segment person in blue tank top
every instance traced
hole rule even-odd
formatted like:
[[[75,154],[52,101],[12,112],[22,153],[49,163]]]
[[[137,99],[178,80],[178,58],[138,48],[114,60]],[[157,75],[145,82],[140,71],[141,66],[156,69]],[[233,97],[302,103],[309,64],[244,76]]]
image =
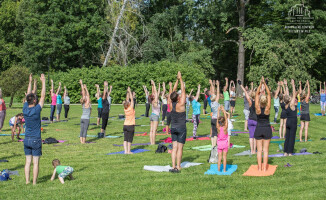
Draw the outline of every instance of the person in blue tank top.
[[[190,96],[189,99],[190,103],[191,101],[193,112],[192,118],[193,120],[193,138],[196,139],[197,137],[197,129],[199,125],[200,111],[201,113],[200,109],[201,105],[198,101],[198,100],[200,93],[200,85],[199,83],[196,96]]]
[[[56,116],[57,118],[57,122],[61,121],[60,120],[60,116],[62,108],[62,104],[61,89],[61,82],[59,82],[59,86],[57,92],[57,106],[56,104],[57,110],[57,114],[56,112],[57,116]]]
[[[102,101],[102,94],[101,92],[98,84],[94,85],[96,86],[97,90],[96,96],[98,104],[98,111],[97,126],[101,125],[100,124],[100,123],[102,115],[103,108]]]
[[[322,116],[325,116],[326,98],[326,84],[324,81],[324,89],[322,89],[322,82],[320,82],[320,100],[321,110]]]

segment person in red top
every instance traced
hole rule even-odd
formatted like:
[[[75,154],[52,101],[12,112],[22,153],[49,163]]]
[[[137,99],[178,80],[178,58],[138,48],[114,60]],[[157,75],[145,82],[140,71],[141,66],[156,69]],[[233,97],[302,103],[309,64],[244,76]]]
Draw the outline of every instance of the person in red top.
[[[2,95],[2,91],[0,88],[0,133],[3,126],[4,121],[6,116],[6,107],[5,102]]]
[[[126,100],[123,102],[125,115],[125,119],[123,128],[124,134],[124,150],[125,154],[134,154],[130,151],[131,147],[131,144],[133,140],[135,129],[135,116],[134,101],[132,97],[132,94],[129,86],[127,90]]]

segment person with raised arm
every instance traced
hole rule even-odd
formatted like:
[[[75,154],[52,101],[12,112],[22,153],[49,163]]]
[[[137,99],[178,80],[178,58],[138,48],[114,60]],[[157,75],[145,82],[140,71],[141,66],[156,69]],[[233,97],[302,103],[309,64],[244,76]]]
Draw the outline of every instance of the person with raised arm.
[[[182,78],[181,72],[178,72],[177,78],[180,82],[181,88],[181,94],[179,94],[175,91],[172,92],[170,96],[171,101],[170,102],[170,107],[172,108],[171,115],[171,133],[173,148],[171,155],[172,161],[172,169],[170,169],[170,172],[175,173],[179,173],[181,169],[181,163],[183,152],[183,147],[185,143],[186,139],[187,132],[186,123],[186,112],[185,108],[186,98],[186,93],[184,85]],[[199,92],[198,95],[199,97]]]
[[[230,100],[230,106],[231,106],[230,110],[231,118],[235,110],[236,99],[235,84],[233,80],[231,80],[229,88]]]
[[[280,93],[281,84],[279,81],[278,84],[276,91],[275,90],[273,94],[274,110],[275,110],[274,123],[278,122],[277,121],[279,110],[280,104],[279,91]]]
[[[80,134],[80,140],[81,144],[85,144],[86,142],[87,132],[89,125],[90,121],[91,109],[91,104],[90,95],[87,88],[86,84],[85,83],[84,85],[81,79],[80,82],[82,93],[81,103],[82,105],[82,113],[80,125],[81,129]]]
[[[264,77],[262,77],[260,83],[260,84],[256,92],[255,99],[255,107],[257,118],[257,125],[255,130],[254,137],[256,139],[257,145],[257,155],[258,171],[267,171],[268,167],[268,161],[269,147],[270,141],[272,137],[272,130],[270,124],[269,118],[270,116],[271,100],[271,96],[269,88],[266,83],[264,79]],[[260,95],[259,94],[261,90],[263,84],[267,94],[268,95],[264,94]],[[262,164],[262,152],[264,152],[263,166]]]
[[[68,118],[68,114],[70,107],[70,99],[67,88],[66,87],[65,85],[64,88],[64,105],[65,117],[66,121]]]
[[[188,118],[191,102],[189,100],[189,98],[191,95],[193,91],[193,89],[191,89],[190,93],[186,95],[186,120],[188,121],[189,118]]]
[[[167,100],[168,94],[164,93],[166,92],[165,83],[164,81],[162,85],[163,86],[163,90],[161,95],[162,105],[163,103],[162,108],[162,126],[164,126],[164,123],[167,111]]]
[[[145,117],[149,117],[150,104],[149,101],[149,93],[146,86],[144,84],[143,87],[145,95],[145,104],[146,102],[145,106],[146,104]]]
[[[152,95],[150,96],[151,100],[152,108],[152,112],[150,116],[150,141],[151,145],[154,145],[155,143],[156,134],[159,120],[160,110],[159,98],[160,90],[160,82],[159,85],[158,90],[156,90],[156,86],[154,81],[152,80],[151,79],[152,89]]]
[[[56,109],[57,99],[57,95],[54,91],[54,88],[53,81],[51,78],[51,88],[50,92],[51,98],[51,104],[50,119],[51,123],[53,123],[54,115]]]
[[[305,142],[307,142],[308,138],[308,130],[310,118],[309,109],[310,91],[310,87],[309,82],[307,79],[305,89],[307,86],[307,95],[304,90],[303,93],[301,95],[301,108],[302,108],[300,120],[301,120],[301,125],[299,135],[300,142],[302,142],[302,133],[304,128],[305,130]]]
[[[107,97],[108,93],[108,82],[106,81],[104,81],[104,89],[103,93],[102,102],[103,109],[101,114],[102,120],[101,134],[102,133],[106,134],[105,133],[106,129],[108,123],[110,107],[110,104]],[[113,86],[110,86],[110,91],[112,87]]]
[[[297,117],[296,94],[295,84],[293,79],[291,80],[292,90],[293,88],[292,97],[291,97],[287,94],[284,99],[285,105],[285,109],[287,114],[286,129],[286,133],[284,145],[284,156],[292,156],[294,152],[295,139],[296,135],[297,127]]]
[[[102,98],[102,94],[101,92],[98,84],[95,84],[97,91],[96,96],[98,104],[98,108],[97,111],[98,109],[97,125],[98,127],[100,124],[100,120],[101,122],[103,107],[102,102],[103,102]]]
[[[198,84],[198,88],[197,91],[196,96],[191,96],[189,97],[189,101],[191,102],[193,110],[192,118],[193,122],[193,139],[196,139],[197,137],[197,129],[199,125],[199,121],[201,109],[200,111],[201,104],[198,101],[198,100],[200,93],[200,84]]]
[[[245,110],[247,106],[249,111],[248,119],[247,124],[248,122],[249,136],[249,141],[251,152],[251,154],[256,154],[256,141],[254,137],[255,130],[257,125],[257,117],[255,109],[255,91],[253,91],[253,84],[252,82],[251,85],[252,90],[249,91],[249,94],[248,92],[243,86],[241,83],[241,80],[240,82],[238,81],[239,84],[245,94],[245,99],[244,97],[245,105]]]
[[[215,80],[217,81],[213,82],[211,80],[209,81],[211,86],[210,88],[211,96],[211,108],[212,112],[211,121],[211,135],[210,133],[212,148],[217,145],[217,132],[218,134],[217,125],[217,120],[219,116],[219,114],[218,110],[220,106],[219,102],[218,104],[219,98],[219,81]],[[215,91],[215,85],[213,84],[216,84],[216,94]]]
[[[3,126],[6,115],[6,107],[5,100],[4,102],[2,91],[0,87],[0,133],[2,130]]]
[[[282,110],[281,112],[280,119],[279,137],[281,138],[285,138],[286,128],[286,124],[287,116],[285,106],[284,100],[285,96],[287,93],[287,82],[285,78],[284,81],[281,81],[281,91],[279,95],[280,102],[280,106]]]
[[[40,79],[42,83],[41,97],[39,100],[38,104],[36,104],[36,95],[32,93],[31,84],[29,84],[27,92],[26,101],[23,107],[23,113],[25,121],[25,127],[24,152],[26,157],[25,168],[25,174],[26,184],[30,184],[30,165],[33,160],[33,184],[36,185],[37,181],[39,169],[39,160],[42,153],[41,125],[41,113],[44,103],[45,95],[46,91],[45,82],[45,77],[42,73]],[[30,77],[31,79],[32,75],[31,73]]]
[[[230,139],[227,132],[228,130],[228,125],[227,114],[224,109],[223,106],[220,106],[218,110],[223,112],[223,116],[219,116],[218,119],[218,123],[216,124],[218,133],[217,138],[218,157],[218,171],[220,171],[220,167],[222,158],[223,156],[223,172],[226,172],[227,158],[227,154],[230,142],[229,139]]]
[[[57,106],[56,104],[57,108],[57,120],[59,123],[60,119],[60,116],[62,108],[62,104],[61,89],[61,82],[59,82],[59,86],[56,93],[57,97]]]
[[[320,103],[322,116],[325,116],[326,98],[326,84],[324,81],[324,89],[322,89],[322,82],[320,82]]]
[[[123,128],[124,136],[124,142],[123,147],[124,145],[124,150],[125,154],[133,154],[131,151],[131,143],[132,145],[135,129],[135,116],[134,101],[132,97],[132,93],[131,92],[130,87],[128,87],[126,97],[126,99],[123,103],[125,115],[125,119]]]
[[[224,104],[224,108],[227,113],[230,109],[230,98],[228,90],[229,85],[228,83],[228,79],[226,76],[225,80],[226,82],[224,87],[223,88]]]

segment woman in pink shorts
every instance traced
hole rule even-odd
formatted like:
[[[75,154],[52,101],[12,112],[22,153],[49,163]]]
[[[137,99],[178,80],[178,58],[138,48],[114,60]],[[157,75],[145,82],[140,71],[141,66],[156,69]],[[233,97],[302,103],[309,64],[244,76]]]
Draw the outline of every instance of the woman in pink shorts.
[[[222,153],[223,155],[223,172],[226,172],[227,157],[228,147],[229,147],[228,142],[229,144],[228,134],[227,129],[228,131],[228,125],[227,114],[222,105],[219,107],[219,111],[222,111],[224,115],[225,116],[221,116],[218,118],[217,129],[218,133],[217,138],[218,158],[218,171],[220,171],[220,167],[222,158]]]

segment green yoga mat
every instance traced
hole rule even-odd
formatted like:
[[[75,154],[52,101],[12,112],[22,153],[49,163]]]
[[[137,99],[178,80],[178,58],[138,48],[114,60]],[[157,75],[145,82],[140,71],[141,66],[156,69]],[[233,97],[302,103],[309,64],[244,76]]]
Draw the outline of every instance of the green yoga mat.
[[[202,145],[204,146],[190,147],[189,149],[201,151],[211,151],[212,148],[211,145]],[[245,148],[245,146],[237,145],[233,145],[232,149],[233,148]]]
[[[286,141],[282,140],[280,141],[273,141],[269,142],[272,143],[281,144],[285,142]],[[294,141],[299,142],[301,140],[296,140]],[[309,140],[307,141],[311,141],[313,140]]]
[[[237,145],[233,145],[232,149],[233,148],[245,148],[245,146]]]

